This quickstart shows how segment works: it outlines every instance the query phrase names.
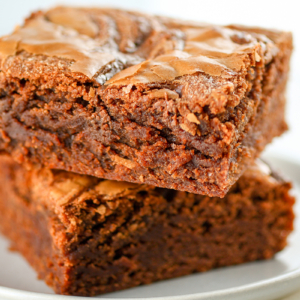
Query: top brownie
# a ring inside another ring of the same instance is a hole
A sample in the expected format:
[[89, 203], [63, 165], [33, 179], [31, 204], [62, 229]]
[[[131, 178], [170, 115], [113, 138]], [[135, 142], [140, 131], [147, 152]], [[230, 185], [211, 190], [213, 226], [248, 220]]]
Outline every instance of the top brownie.
[[13, 33], [0, 39], [0, 151], [10, 153], [17, 160], [104, 178], [148, 184], [196, 193], [222, 197], [264, 147], [268, 143], [286, 129], [284, 118], [284, 93], [292, 44], [291, 34], [283, 32], [238, 26], [224, 27], [192, 22], [188, 22], [114, 9], [58, 7], [45, 12], [38, 12], [31, 15], [21, 27], [17, 27]]

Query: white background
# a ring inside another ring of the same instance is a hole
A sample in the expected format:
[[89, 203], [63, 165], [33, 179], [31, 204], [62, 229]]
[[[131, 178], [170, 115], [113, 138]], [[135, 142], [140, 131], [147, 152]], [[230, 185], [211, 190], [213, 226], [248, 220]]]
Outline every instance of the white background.
[[58, 4], [81, 5], [81, 6], [90, 5], [114, 6], [138, 10], [142, 10], [149, 13], [163, 14], [186, 19], [190, 19], [209, 22], [210, 23], [223, 24], [236, 23], [274, 28], [291, 31], [293, 32], [295, 49], [291, 65], [291, 75], [287, 93], [288, 103], [286, 114], [287, 114], [287, 120], [290, 126], [290, 131], [280, 138], [277, 138], [272, 145], [267, 147], [267, 152], [282, 156], [286, 156], [290, 157], [296, 161], [300, 162], [300, 16], [299, 12], [300, 4], [299, 0], [252, 0], [248, 1], [242, 0], [183, 0], [179, 1], [173, 0], [100, 0], [89, 1], [79, 0], [66, 0], [62, 1], [52, 0], [0, 0], [0, 35], [6, 34], [12, 31], [15, 25], [22, 23], [23, 18], [27, 16], [30, 11], [54, 6]]

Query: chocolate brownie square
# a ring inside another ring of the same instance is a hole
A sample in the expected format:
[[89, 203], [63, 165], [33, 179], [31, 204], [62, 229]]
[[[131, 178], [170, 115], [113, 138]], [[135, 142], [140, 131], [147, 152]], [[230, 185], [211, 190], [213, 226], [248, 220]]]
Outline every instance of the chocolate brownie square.
[[223, 199], [195, 194], [124, 182], [105, 180], [63, 171], [40, 169], [27, 170], [8, 157], [0, 157], [0, 231], [11, 240], [13, 248], [21, 252], [38, 273], [39, 277], [60, 294], [88, 296], [115, 291], [156, 281], [208, 270], [214, 268], [269, 258], [285, 247], [287, 237], [293, 227], [293, 209], [294, 198], [289, 194], [290, 184], [271, 172], [269, 168], [261, 162], [247, 170]]
[[20, 162], [27, 162], [102, 178], [146, 184], [200, 194], [223, 197], [231, 186], [273, 138], [283, 133], [287, 127], [284, 119], [285, 91], [292, 45], [291, 33], [238, 26], [217, 26], [179, 20], [114, 9], [58, 7], [48, 11], [34, 13], [11, 34], [0, 39], [0, 151], [9, 153]]

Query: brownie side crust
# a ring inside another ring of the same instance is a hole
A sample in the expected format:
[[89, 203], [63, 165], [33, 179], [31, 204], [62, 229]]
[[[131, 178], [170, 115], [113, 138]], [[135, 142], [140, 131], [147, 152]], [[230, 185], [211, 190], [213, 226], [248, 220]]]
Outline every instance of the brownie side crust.
[[156, 281], [208, 270], [214, 268], [263, 259], [268, 259], [285, 247], [287, 237], [293, 227], [293, 207], [294, 199], [289, 193], [291, 185], [277, 176], [273, 177], [271, 173], [258, 166], [248, 169], [223, 199], [129, 183], [104, 180], [62, 171], [36, 170], [28, 171], [7, 157], [0, 157], [1, 172], [0, 205], [1, 216], [0, 231], [11, 240], [13, 248], [21, 252], [35, 269], [41, 278], [59, 294], [88, 296], [115, 291]]
[[[0, 40], [1, 71], [0, 76], [0, 151], [8, 152], [20, 162], [41, 163], [45, 166], [110, 179], [142, 183], [214, 196], [224, 196], [230, 187], [272, 138], [281, 134], [287, 129], [284, 119], [284, 94], [292, 45], [291, 34], [283, 32], [242, 27], [220, 27], [150, 16], [117, 10], [60, 8], [33, 14], [18, 31]], [[92, 77], [91, 70], [81, 67], [85, 61], [87, 67], [94, 63], [105, 62], [108, 55], [114, 55], [114, 61], [103, 65]], [[79, 16], [85, 21], [80, 29], [74, 21]], [[46, 28], [51, 38], [45, 40], [45, 33], [38, 28]], [[69, 53], [60, 52], [63, 41]], [[29, 34], [29, 29], [36, 33], [35, 38], [38, 43]], [[88, 55], [83, 45], [92, 47]], [[119, 37], [111, 36], [111, 32], [119, 33]], [[133, 50], [129, 50], [128, 44], [135, 45]], [[42, 53], [39, 45], [45, 42]]]

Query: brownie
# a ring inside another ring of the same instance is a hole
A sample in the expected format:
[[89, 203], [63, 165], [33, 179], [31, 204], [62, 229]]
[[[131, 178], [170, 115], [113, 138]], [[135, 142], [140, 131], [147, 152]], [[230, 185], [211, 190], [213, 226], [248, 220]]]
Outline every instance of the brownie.
[[271, 174], [268, 167], [261, 162], [246, 171], [223, 199], [125, 182], [105, 180], [58, 170], [36, 169], [27, 170], [8, 157], [1, 156], [0, 161], [0, 213], [0, 231], [11, 240], [13, 249], [20, 251], [36, 270], [41, 278], [58, 293], [72, 295], [93, 295], [110, 292], [214, 268], [269, 258], [285, 247], [287, 237], [293, 227], [293, 207], [294, 199], [289, 193], [291, 185], [280, 178]]
[[49, 168], [60, 169], [101, 178], [147, 184], [205, 195], [223, 197], [231, 186], [273, 138], [283, 133], [287, 128], [284, 118], [285, 90], [292, 46], [292, 34], [280, 31], [238, 26], [217, 26], [173, 19], [114, 9], [58, 7], [45, 12], [35, 12], [11, 34], [0, 39], [0, 152], [11, 154], [18, 162], [39, 164]]

